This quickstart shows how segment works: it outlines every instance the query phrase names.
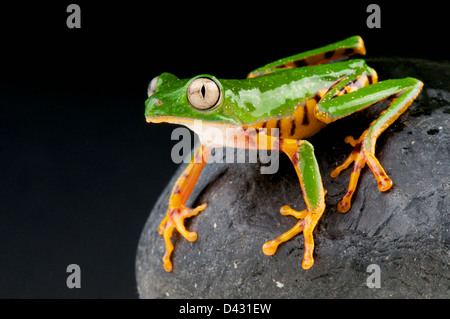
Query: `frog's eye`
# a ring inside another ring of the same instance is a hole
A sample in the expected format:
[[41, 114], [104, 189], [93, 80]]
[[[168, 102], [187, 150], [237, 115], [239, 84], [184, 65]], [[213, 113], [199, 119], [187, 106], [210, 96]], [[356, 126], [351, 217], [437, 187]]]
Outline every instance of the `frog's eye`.
[[217, 83], [213, 80], [205, 77], [200, 77], [202, 78], [197, 78], [190, 83], [187, 90], [187, 97], [190, 104], [194, 107], [198, 109], [203, 110], [209, 109], [217, 105], [220, 99], [221, 91]]
[[156, 76], [158, 77], [153, 78], [149, 84], [148, 89], [148, 97], [151, 97], [156, 91], [156, 87], [159, 76]]

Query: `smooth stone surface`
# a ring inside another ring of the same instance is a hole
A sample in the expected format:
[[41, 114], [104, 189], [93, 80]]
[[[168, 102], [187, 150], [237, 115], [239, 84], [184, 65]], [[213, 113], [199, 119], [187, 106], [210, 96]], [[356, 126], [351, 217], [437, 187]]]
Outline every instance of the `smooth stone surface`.
[[[351, 167], [334, 180], [329, 176], [330, 172], [350, 154], [352, 148], [343, 142], [346, 135], [353, 135], [356, 139], [374, 118], [374, 112], [383, 106], [372, 108], [330, 125], [311, 139], [327, 191], [325, 212], [314, 232], [315, 246], [315, 264], [310, 270], [302, 270], [301, 265], [304, 250], [302, 233], [281, 245], [274, 256], [265, 256], [262, 251], [262, 245], [291, 228], [297, 222], [293, 216], [284, 217], [279, 212], [280, 206], [289, 205], [298, 210], [305, 208], [295, 171], [285, 154], [280, 155], [280, 167], [277, 173], [269, 175], [260, 174], [260, 164], [210, 164], [206, 166], [188, 203], [192, 207], [207, 201], [207, 209], [187, 222], [187, 229], [198, 232], [198, 240], [192, 244], [176, 233], [172, 240], [176, 248], [172, 255], [173, 271], [167, 274], [162, 265], [162, 257], [165, 250], [163, 238], [158, 233], [159, 224], [166, 214], [168, 200], [173, 184], [185, 166], [179, 168], [155, 205], [143, 230], [137, 252], [136, 271], [138, 290], [141, 298], [415, 298], [450, 298], [450, 234], [449, 199], [450, 169], [449, 150], [450, 106], [450, 65], [421, 60], [379, 59], [367, 62], [375, 68], [382, 79], [410, 76], [420, 78], [425, 84], [423, 92], [410, 107], [378, 140], [376, 155], [393, 181], [393, 188], [384, 194], [377, 190], [375, 178], [368, 168], [364, 167], [349, 213], [341, 214], [336, 211], [336, 206], [347, 189]], [[371, 273], [366, 270], [373, 263], [380, 267], [380, 288], [368, 288], [367, 281]]]

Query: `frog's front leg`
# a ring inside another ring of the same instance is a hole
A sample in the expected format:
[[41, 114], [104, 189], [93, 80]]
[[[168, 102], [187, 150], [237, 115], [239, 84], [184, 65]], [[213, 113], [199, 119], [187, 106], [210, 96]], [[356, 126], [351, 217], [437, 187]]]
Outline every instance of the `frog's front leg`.
[[184, 205], [194, 188], [203, 168], [207, 162], [211, 152], [211, 148], [206, 146], [200, 146], [196, 151], [192, 158], [190, 163], [182, 174], [178, 179], [172, 191], [169, 201], [169, 205], [166, 216], [161, 223], [159, 227], [159, 232], [164, 238], [166, 247], [166, 251], [163, 258], [163, 264], [166, 271], [170, 272], [172, 269], [172, 264], [170, 260], [170, 256], [174, 248], [171, 239], [174, 228], [185, 238], [191, 242], [195, 241], [197, 238], [197, 232], [190, 232], [185, 228], [184, 223], [185, 219], [196, 215], [205, 209], [207, 205], [206, 202], [194, 208], [189, 208]]
[[403, 79], [389, 80], [376, 83], [362, 88], [350, 93], [342, 95], [325, 96], [323, 101], [320, 101], [317, 107], [316, 115], [318, 119], [327, 123], [331, 122], [386, 99], [391, 99], [390, 104], [359, 138], [355, 140], [350, 135], [344, 140], [355, 148], [343, 164], [339, 166], [331, 172], [331, 177], [335, 178], [354, 161], [353, 171], [351, 175], [348, 189], [343, 198], [338, 205], [337, 210], [342, 213], [347, 212], [351, 206], [351, 198], [355, 191], [359, 177], [361, 169], [367, 164], [373, 173], [378, 183], [378, 190], [385, 191], [391, 188], [392, 182], [375, 156], [375, 146], [377, 139], [383, 131], [399, 117], [409, 106], [419, 93], [423, 85], [422, 82], [413, 78], [407, 78]]
[[285, 153], [290, 159], [294, 166], [299, 179], [307, 209], [303, 211], [299, 212], [292, 209], [288, 206], [283, 206], [280, 210], [281, 214], [286, 215], [291, 215], [300, 219], [294, 227], [285, 233], [275, 239], [268, 242], [263, 245], [263, 252], [267, 255], [273, 255], [276, 251], [279, 244], [287, 241], [303, 230], [305, 246], [304, 256], [302, 266], [305, 269], [310, 268], [314, 262], [313, 256], [314, 246], [313, 231], [322, 215], [325, 208], [325, 202], [324, 200], [325, 192], [323, 188], [320, 174], [313, 147], [309, 142], [303, 140], [299, 141], [290, 139], [279, 139], [279, 149]]

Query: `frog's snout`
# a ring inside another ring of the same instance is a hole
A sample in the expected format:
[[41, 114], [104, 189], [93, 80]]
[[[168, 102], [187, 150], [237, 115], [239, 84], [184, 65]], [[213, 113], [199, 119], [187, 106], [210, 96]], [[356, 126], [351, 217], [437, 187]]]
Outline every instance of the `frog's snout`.
[[161, 121], [157, 121], [161, 115], [164, 115], [160, 108], [163, 104], [162, 100], [155, 97], [150, 97], [146, 102], [146, 107], [145, 114], [146, 120], [149, 124], [151, 122], [156, 123]]
[[146, 122], [149, 123], [153, 122], [154, 118], [149, 116], [146, 116]]
[[166, 116], [163, 116], [156, 112], [152, 114], [154, 115], [146, 115], [146, 122], [149, 123], [161, 123], [166, 121]]

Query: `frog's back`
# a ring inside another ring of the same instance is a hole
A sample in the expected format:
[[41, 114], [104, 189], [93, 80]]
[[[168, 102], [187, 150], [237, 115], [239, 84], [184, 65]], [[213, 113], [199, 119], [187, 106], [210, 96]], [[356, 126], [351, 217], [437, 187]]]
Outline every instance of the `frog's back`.
[[308, 94], [300, 96], [299, 98], [290, 100], [285, 104], [278, 108], [277, 112], [271, 116], [267, 116], [248, 125], [249, 128], [260, 130], [264, 129], [270, 135], [277, 135], [281, 138], [287, 138], [299, 140], [313, 136], [326, 126], [326, 124], [318, 120], [314, 114], [316, 105], [328, 90], [326, 87], [316, 92], [307, 92]]
[[239, 92], [234, 92], [235, 112], [244, 121], [246, 127], [258, 129], [267, 129], [269, 134], [274, 135], [277, 127], [280, 138], [302, 139], [312, 136], [322, 129], [326, 124], [318, 120], [314, 114], [316, 105], [335, 83], [341, 79], [355, 73], [356, 69], [365, 68], [370, 69], [363, 60], [353, 60], [344, 62], [284, 70], [258, 77], [249, 79]]

